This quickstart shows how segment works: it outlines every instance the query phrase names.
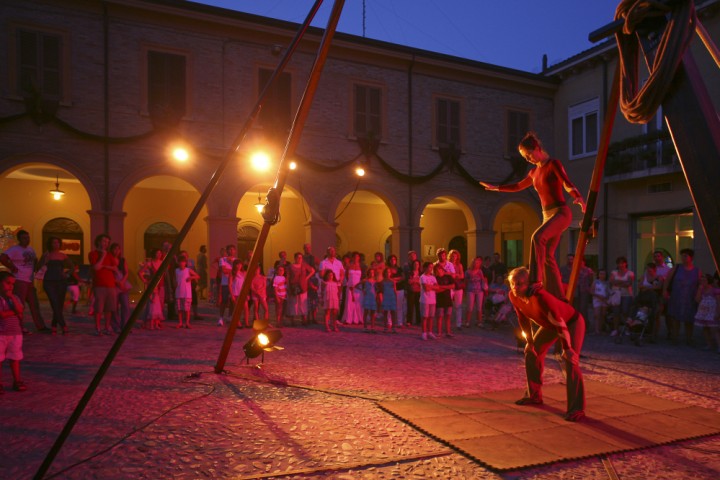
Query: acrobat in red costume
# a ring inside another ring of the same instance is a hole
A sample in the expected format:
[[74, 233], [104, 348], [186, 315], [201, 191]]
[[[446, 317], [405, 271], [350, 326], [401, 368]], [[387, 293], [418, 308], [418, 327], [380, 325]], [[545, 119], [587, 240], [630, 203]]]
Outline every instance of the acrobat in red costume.
[[507, 192], [521, 191], [532, 185], [538, 193], [543, 211], [543, 223], [531, 236], [530, 285], [541, 283], [547, 291], [559, 298], [565, 298], [559, 268], [555, 259], [555, 252], [562, 234], [571, 223], [572, 214], [566, 203], [563, 188], [574, 198], [574, 203], [579, 204], [584, 214], [585, 203], [579, 191], [570, 180], [560, 160], [550, 158], [535, 134], [530, 132], [523, 138], [518, 147], [519, 152], [527, 161], [535, 166], [524, 179], [517, 183], [504, 185], [494, 185], [483, 182], [478, 182], [488, 190]]
[[[527, 389], [524, 397], [515, 402], [520, 405], [535, 405], [542, 404], [542, 381], [545, 357], [550, 347], [559, 340], [563, 349], [562, 356], [566, 373], [567, 407], [566, 420], [575, 422], [585, 417], [585, 400], [583, 380], [579, 365], [579, 358], [585, 334], [585, 319], [571, 305], [557, 298], [541, 288], [528, 295], [529, 283], [528, 270], [523, 266], [511, 271], [509, 275], [510, 290], [509, 298], [517, 313], [520, 326], [527, 339], [525, 350], [525, 364], [527, 379]], [[533, 336], [531, 325], [531, 321], [539, 326]]]

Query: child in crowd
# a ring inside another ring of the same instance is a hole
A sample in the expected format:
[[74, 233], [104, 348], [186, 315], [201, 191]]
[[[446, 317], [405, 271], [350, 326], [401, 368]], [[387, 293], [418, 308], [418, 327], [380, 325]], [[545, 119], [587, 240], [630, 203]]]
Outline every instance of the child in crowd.
[[453, 275], [446, 273], [445, 268], [439, 264], [434, 265], [434, 274], [437, 281], [436, 300], [436, 306], [437, 326], [438, 336], [442, 336], [443, 325], [446, 331], [445, 335], [449, 338], [454, 336], [450, 330], [453, 303], [452, 302], [451, 291], [454, 287], [455, 282]]
[[[713, 276], [709, 274], [700, 276], [699, 285], [695, 300], [698, 304], [697, 312], [695, 316], [695, 325], [703, 328], [703, 334], [706, 341], [706, 346], [703, 350], [711, 350], [715, 347], [720, 354], [720, 323], [718, 319], [718, 299], [720, 296], [720, 290], [713, 285]], [[716, 344], [713, 346], [713, 339]]]
[[256, 273], [252, 280], [251, 287], [251, 297], [253, 301], [254, 315], [256, 320], [260, 319], [259, 312], [261, 306], [263, 310], [263, 320], [267, 321], [269, 316], [268, 314], [267, 291], [267, 280], [262, 271], [262, 268], [259, 264], [256, 268]]
[[285, 302], [287, 298], [287, 290], [285, 273], [285, 269], [281, 264], [275, 268], [275, 273], [273, 279], [273, 289], [275, 298], [276, 318], [276, 327], [281, 329]]
[[610, 289], [607, 279], [607, 272], [603, 269], [598, 270], [598, 275], [591, 288], [591, 292], [593, 305], [594, 321], [593, 330], [594, 334], [600, 334], [601, 329], [604, 324], [606, 319]]
[[327, 332], [336, 331], [334, 332], [339, 332], [337, 320], [339, 305], [339, 285], [332, 270], [328, 269], [325, 273], [322, 284], [322, 301], [325, 314], [325, 324]]
[[385, 322], [385, 332], [397, 333], [395, 327], [397, 323], [397, 299], [396, 284], [390, 276], [395, 272], [390, 268], [385, 268], [382, 273], [382, 281], [380, 285], [382, 293], [382, 298], [380, 304], [382, 315], [381, 319]]
[[320, 296], [319, 290], [320, 286], [319, 272], [316, 271], [308, 280], [307, 302], [308, 316], [308, 323], [317, 323], [317, 314]]
[[421, 287], [422, 287], [420, 302], [421, 315], [422, 319], [422, 330], [421, 339], [426, 340], [429, 338], [434, 339], [437, 337], [432, 333], [433, 319], [435, 315], [436, 307], [436, 293], [438, 289], [437, 279], [433, 274], [433, 265], [430, 261], [423, 264], [423, 273], [420, 278]]
[[377, 309], [375, 271], [373, 268], [368, 268], [366, 272], [366, 276], [363, 282], [360, 284], [363, 292], [362, 301], [364, 311], [363, 316], [364, 328], [365, 332], [370, 332], [375, 333], [375, 316]]
[[80, 285], [84, 283], [79, 274], [79, 265], [74, 265], [73, 269], [68, 272], [67, 279], [67, 291], [70, 296], [70, 302], [72, 306], [71, 313], [76, 315], [77, 309], [77, 304], [80, 298]]
[[[244, 270], [244, 266], [241, 259], [235, 259], [232, 264], [230, 280], [230, 297], [231, 301], [230, 308], [233, 316], [239, 298], [243, 283], [245, 279], [246, 273]], [[242, 307], [245, 320], [245, 327], [250, 328], [249, 309], [247, 298]], [[238, 322], [238, 327], [242, 329], [243, 325], [241, 321]]]
[[188, 258], [181, 255], [178, 259], [178, 266], [175, 270], [175, 277], [176, 281], [175, 296], [178, 315], [178, 323], [176, 328], [183, 328], [183, 318], [185, 321], [185, 328], [190, 329], [190, 319], [192, 307], [192, 281], [197, 281], [200, 277], [196, 272], [188, 267]]
[[[8, 360], [13, 378], [13, 389], [18, 392], [28, 390], [20, 375], [20, 362], [23, 358], [22, 346], [23, 340], [22, 326], [23, 310], [23, 302], [13, 293], [15, 278], [9, 271], [1, 271], [0, 276], [0, 369], [4, 360]], [[0, 394], [5, 393], [0, 383]]]

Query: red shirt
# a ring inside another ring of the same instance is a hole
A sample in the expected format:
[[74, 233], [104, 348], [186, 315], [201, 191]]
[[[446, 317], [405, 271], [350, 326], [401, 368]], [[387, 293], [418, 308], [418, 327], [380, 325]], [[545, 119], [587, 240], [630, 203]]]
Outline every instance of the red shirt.
[[545, 328], [556, 330], [564, 348], [568, 348], [570, 344], [570, 338], [566, 323], [573, 320], [578, 313], [571, 305], [558, 299], [544, 289], [540, 289], [534, 294], [529, 297], [516, 297], [511, 290], [509, 294], [509, 298], [517, 313], [521, 328], [527, 331], [525, 326], [529, 326], [529, 320]]
[[[93, 268], [93, 285], [96, 287], [115, 287], [116, 283], [114, 271], [107, 268], [101, 268], [97, 270]], [[105, 256], [102, 261], [101, 266], [117, 267], [118, 263], [118, 259], [108, 252], [105, 252]], [[92, 266], [96, 265], [102, 254], [102, 252], [94, 250], [89, 253], [89, 261]]]

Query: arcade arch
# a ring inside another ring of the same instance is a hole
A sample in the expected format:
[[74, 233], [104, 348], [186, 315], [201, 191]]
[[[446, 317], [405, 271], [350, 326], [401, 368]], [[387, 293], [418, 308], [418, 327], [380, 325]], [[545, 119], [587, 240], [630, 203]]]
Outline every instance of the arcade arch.
[[533, 233], [541, 224], [542, 220], [534, 208], [523, 202], [507, 202], [499, 209], [493, 221], [493, 229], [496, 233], [494, 244], [494, 251], [500, 253], [503, 260], [509, 268], [528, 264], [530, 257], [530, 240]]
[[441, 247], [446, 249], [455, 248], [460, 250], [462, 261], [466, 265], [468, 257], [468, 245], [466, 232], [474, 227], [475, 223], [472, 214], [466, 204], [457, 198], [449, 196], [438, 196], [429, 201], [426, 205], [420, 218], [421, 236], [420, 257], [422, 261], [436, 261], [436, 250]]
[[[200, 194], [190, 183], [178, 177], [163, 175], [156, 175], [139, 180], [128, 192], [124, 199], [122, 211], [125, 212], [123, 252], [131, 270], [135, 270], [147, 255], [146, 246], [156, 247], [155, 242], [175, 237], [187, 220], [188, 216], [199, 200]], [[207, 243], [208, 234], [206, 224], [203, 220], [207, 215], [207, 206], [204, 206], [198, 218], [193, 224], [181, 245], [193, 258], [200, 246]], [[145, 236], [151, 232], [151, 239]]]
[[[3, 232], [11, 232], [3, 243], [8, 247], [15, 244], [14, 232], [20, 229], [26, 230], [30, 233], [32, 245], [39, 254], [45, 249], [44, 239], [51, 234], [46, 229], [48, 225], [53, 235], [66, 231], [73, 234], [71, 238], [77, 241], [73, 248], [77, 251], [74, 258], [82, 263], [86, 260], [86, 255], [92, 245], [90, 234], [90, 220], [87, 212], [92, 208], [90, 196], [83, 183], [71, 172], [51, 163], [34, 162], [16, 165], [4, 172], [0, 172], [0, 190], [3, 194], [3, 200], [0, 204], [0, 226]], [[56, 188], [56, 182], [65, 194], [55, 201], [50, 191]]]
[[391, 228], [395, 225], [396, 213], [392, 204], [378, 193], [368, 190], [356, 190], [345, 195], [336, 208], [334, 218], [339, 243], [335, 246], [339, 255], [354, 251], [360, 252], [371, 258], [375, 252], [386, 252], [386, 242], [390, 242], [394, 249], [396, 244], [391, 237]]

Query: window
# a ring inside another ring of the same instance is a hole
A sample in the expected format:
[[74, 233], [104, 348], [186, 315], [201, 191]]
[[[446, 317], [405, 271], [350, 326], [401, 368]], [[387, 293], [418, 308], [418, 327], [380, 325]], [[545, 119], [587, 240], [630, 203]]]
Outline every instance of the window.
[[180, 118], [186, 114], [186, 56], [156, 51], [148, 51], [148, 110], [151, 115], [161, 115], [173, 118]]
[[362, 85], [355, 85], [354, 90], [354, 121], [353, 132], [356, 137], [364, 137], [373, 136], [377, 139], [381, 139], [381, 88]]
[[438, 98], [436, 101], [436, 143], [439, 147], [450, 146], [454, 146], [459, 149], [461, 145], [460, 132], [460, 103], [454, 100]]
[[571, 159], [587, 156], [596, 153], [598, 148], [599, 130], [599, 101], [596, 97], [595, 99], [573, 106], [569, 108], [570, 156]]
[[[291, 73], [282, 73], [276, 80], [275, 84], [268, 92], [259, 116], [259, 124], [272, 134], [284, 136], [289, 131], [292, 119], [291, 106]], [[259, 93], [261, 93], [269, 81], [273, 74], [273, 70], [264, 69], [260, 69], [258, 73], [258, 84], [260, 88]]]
[[17, 93], [22, 96], [29, 96], [38, 94], [47, 99], [60, 100], [63, 92], [62, 77], [62, 52], [63, 44], [61, 35], [18, 29], [16, 33], [16, 48], [17, 76], [16, 83]]
[[680, 250], [684, 248], [694, 248], [694, 216], [692, 212], [686, 213], [636, 217], [634, 221], [634, 228], [636, 261], [635, 272], [643, 272], [646, 264], [653, 261], [652, 255], [655, 250], [660, 250], [666, 252], [666, 263], [678, 258]]
[[507, 121], [505, 153], [510, 156], [519, 155], [518, 150], [518, 145], [522, 139], [529, 130], [529, 114], [526, 112], [508, 110], [506, 118]]

